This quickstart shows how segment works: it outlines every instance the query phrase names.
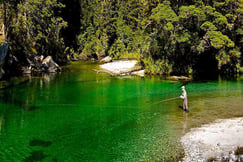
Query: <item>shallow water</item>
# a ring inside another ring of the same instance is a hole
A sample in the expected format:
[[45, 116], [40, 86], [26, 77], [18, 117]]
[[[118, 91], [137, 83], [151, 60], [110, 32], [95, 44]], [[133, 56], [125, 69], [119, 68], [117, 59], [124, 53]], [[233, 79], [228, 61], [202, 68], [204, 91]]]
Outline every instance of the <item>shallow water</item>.
[[183, 83], [164, 80], [158, 77], [111, 77], [106, 74], [97, 73], [91, 70], [98, 65], [76, 62], [66, 68], [70, 69], [60, 74], [47, 75], [37, 78], [31, 77], [29, 81], [9, 88], [0, 90], [0, 161], [154, 161], [158, 160], [165, 161], [169, 161], [183, 154], [183, 150], [178, 142], [181, 136], [192, 128], [208, 123], [220, 118], [227, 118], [239, 116], [243, 116], [242, 106], [243, 82], [240, 78], [238, 80], [228, 81], [221, 80], [204, 82], [192, 82], [186, 85], [188, 96], [190, 113], [186, 113], [179, 108], [182, 104], [181, 99], [170, 99], [181, 95], [180, 85]]

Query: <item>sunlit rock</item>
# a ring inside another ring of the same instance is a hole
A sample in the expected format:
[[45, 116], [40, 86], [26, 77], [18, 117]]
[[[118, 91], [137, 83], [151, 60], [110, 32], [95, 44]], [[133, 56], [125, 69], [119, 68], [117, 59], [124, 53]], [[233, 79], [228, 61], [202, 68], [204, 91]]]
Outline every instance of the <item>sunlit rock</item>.
[[100, 60], [100, 63], [107, 63], [112, 62], [112, 58], [109, 56], [106, 57]]
[[61, 69], [58, 64], [56, 64], [53, 60], [51, 56], [47, 56], [42, 62], [42, 67], [44, 67], [48, 72], [52, 73], [60, 71]]
[[39, 56], [34, 57], [33, 62], [32, 64], [32, 61], [28, 61], [30, 65], [28, 66], [30, 67], [23, 67], [22, 69], [23, 73], [40, 72], [44, 72], [53, 73], [61, 71], [61, 69], [57, 63], [55, 63], [51, 56], [47, 56], [45, 59], [43, 55]]
[[144, 77], [145, 73], [144, 74], [144, 70], [138, 70], [140, 71], [136, 71], [132, 72], [132, 75], [136, 75], [142, 77]]
[[141, 70], [141, 67], [139, 66], [137, 66], [137, 60], [118, 60], [116, 61], [112, 61], [114, 62], [107, 63], [100, 65], [100, 68], [103, 70], [96, 70], [96, 72], [105, 72], [113, 75], [114, 76], [132, 75], [130, 74], [135, 71]]

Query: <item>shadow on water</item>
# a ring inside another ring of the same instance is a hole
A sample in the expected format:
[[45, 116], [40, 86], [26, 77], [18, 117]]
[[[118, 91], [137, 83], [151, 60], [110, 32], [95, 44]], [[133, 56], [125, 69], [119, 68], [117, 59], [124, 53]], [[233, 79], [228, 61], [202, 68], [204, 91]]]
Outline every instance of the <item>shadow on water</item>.
[[[11, 78], [7, 80], [0, 81], [0, 102], [2, 102], [8, 104], [14, 105], [23, 109], [26, 111], [34, 111], [41, 108], [39, 107], [41, 106], [36, 106], [34, 103], [37, 99], [31, 96], [33, 92], [37, 91], [37, 89], [43, 89], [43, 87], [48, 87], [51, 81], [55, 81], [57, 79], [55, 74], [51, 73], [53, 74], [42, 74], [39, 76], [27, 76]], [[16, 95], [15, 94], [21, 94], [21, 95], [17, 97], [13, 97]], [[33, 86], [36, 88], [28, 88], [31, 87]]]
[[33, 105], [29, 104], [24, 101], [22, 101], [16, 98], [10, 98], [3, 96], [2, 95], [0, 102], [5, 102], [3, 103], [14, 105], [21, 108], [26, 111], [34, 111], [40, 109], [40, 106]]
[[3, 89], [12, 88], [12, 87], [20, 85], [25, 84], [28, 82], [29, 82], [29, 78], [23, 77], [20, 78], [16, 77], [17, 78], [13, 78], [6, 80], [0, 81], [0, 89]]
[[23, 159], [23, 162], [28, 162], [41, 161], [45, 159], [45, 158], [49, 156], [50, 155], [47, 155], [41, 150], [37, 151], [34, 151], [29, 154], [31, 155]]
[[29, 144], [31, 146], [36, 146], [47, 147], [51, 145], [53, 143], [50, 141], [46, 141], [38, 139], [34, 139], [30, 141]]
[[23, 108], [27, 111], [34, 111], [38, 109], [41, 109], [39, 108], [41, 107], [37, 106], [31, 105], [33, 106], [26, 106]]
[[[50, 156], [50, 155], [45, 154], [43, 150], [39, 150], [37, 151], [32, 151], [29, 156], [23, 159], [23, 162], [28, 162], [41, 161]], [[30, 141], [29, 144], [32, 147], [36, 146], [43, 147], [48, 147], [53, 143], [50, 141], [46, 141], [38, 139], [34, 139]], [[55, 159], [54, 161], [56, 161]]]

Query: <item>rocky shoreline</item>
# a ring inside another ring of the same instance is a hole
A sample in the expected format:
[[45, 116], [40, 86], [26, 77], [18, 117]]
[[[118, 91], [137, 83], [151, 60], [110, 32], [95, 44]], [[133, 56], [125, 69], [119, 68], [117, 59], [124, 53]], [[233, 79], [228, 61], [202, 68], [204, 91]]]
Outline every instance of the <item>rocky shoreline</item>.
[[241, 150], [243, 146], [243, 117], [239, 118], [227, 119], [222, 120], [218, 120], [213, 123], [204, 125], [199, 128], [195, 128], [186, 134], [181, 138], [181, 142], [185, 151], [185, 155], [184, 162], [198, 161], [202, 162], [207, 161], [243, 161], [243, 155], [242, 151], [235, 151], [237, 150]]
[[94, 71], [98, 72], [107, 73], [111, 75], [112, 76], [132, 75], [136, 75], [142, 77], [144, 77], [145, 74], [143, 69], [142, 68], [142, 67], [137, 65], [138, 61], [136, 60], [117, 60], [113, 61], [110, 61], [99, 66], [101, 70], [98, 70], [94, 69]]
[[61, 71], [61, 67], [55, 62], [54, 61], [51, 56], [44, 57], [42, 54], [41, 56], [37, 56], [32, 60], [27, 60], [29, 64], [30, 65], [24, 66], [23, 67], [22, 65], [21, 70], [23, 74], [42, 73], [54, 73], [59, 72]]
[[[92, 69], [98, 73], [102, 72], [103, 73], [107, 73], [111, 75], [112, 76], [118, 76], [129, 75], [133, 75], [143, 77], [145, 76], [145, 72], [143, 68], [141, 66], [137, 65], [139, 61], [135, 60], [113, 60], [108, 56], [100, 60], [101, 65], [99, 66], [100, 68], [99, 70], [95, 69]], [[173, 81], [191, 81], [191, 78], [184, 76], [170, 76], [166, 78]]]

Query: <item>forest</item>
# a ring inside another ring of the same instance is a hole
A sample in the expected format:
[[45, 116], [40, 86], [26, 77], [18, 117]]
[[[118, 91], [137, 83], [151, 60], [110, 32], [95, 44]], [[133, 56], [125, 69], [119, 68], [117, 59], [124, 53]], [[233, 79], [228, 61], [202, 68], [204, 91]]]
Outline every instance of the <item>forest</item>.
[[0, 20], [4, 27], [5, 40], [9, 45], [9, 53], [5, 64], [7, 72], [16, 71], [16, 59], [23, 65], [28, 65], [28, 60], [41, 55], [46, 56], [51, 55], [56, 62], [63, 64], [73, 60], [99, 60], [107, 55], [115, 59], [137, 59], [144, 68], [146, 73], [150, 74], [199, 75], [211, 75], [220, 73], [225, 74], [238, 74], [243, 64], [243, 0], [134, 0], [1, 0], [1, 16]]

